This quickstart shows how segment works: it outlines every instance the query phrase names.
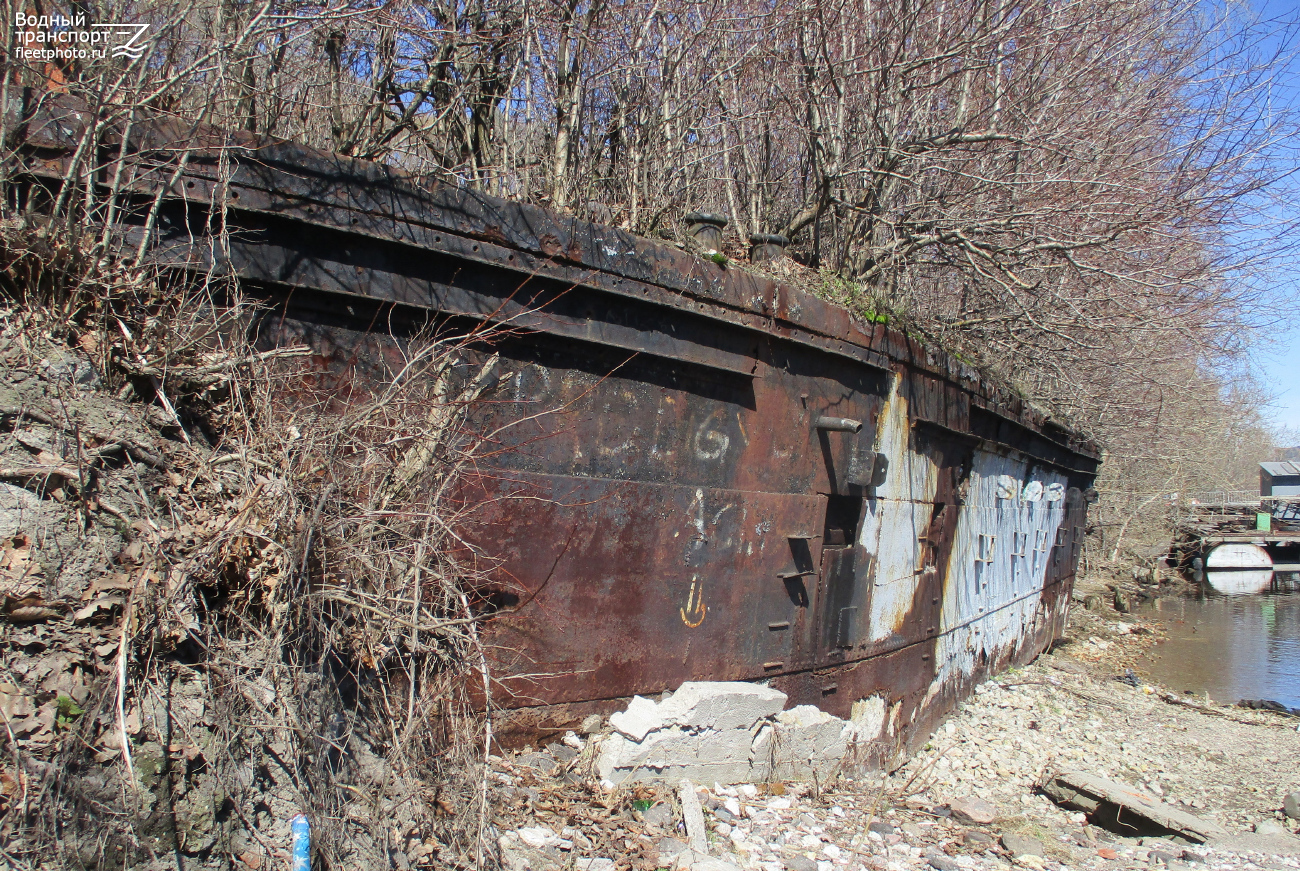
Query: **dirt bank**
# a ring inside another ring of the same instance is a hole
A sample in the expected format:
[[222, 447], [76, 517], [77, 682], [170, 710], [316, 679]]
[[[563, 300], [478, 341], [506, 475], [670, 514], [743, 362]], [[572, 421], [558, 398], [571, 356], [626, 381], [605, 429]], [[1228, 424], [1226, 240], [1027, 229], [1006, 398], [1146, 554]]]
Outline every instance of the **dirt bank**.
[[[297, 352], [260, 352], [245, 343], [225, 312], [164, 296], [155, 285], [147, 305], [128, 305], [93, 275], [70, 298], [92, 312], [124, 310], [120, 315], [61, 321], [48, 308], [0, 304], [0, 832], [0, 869], [287, 869], [290, 819], [303, 812], [312, 820], [314, 868], [465, 867], [478, 841], [481, 724], [462, 699], [459, 675], [474, 630], [440, 537], [450, 515], [429, 496], [459, 460], [446, 450], [457, 429], [458, 394], [438, 387], [436, 347], [412, 343], [404, 381], [392, 378], [380, 402], [358, 399], [344, 416], [327, 403], [343, 401], [331, 390], [316, 406], [276, 404]], [[386, 441], [387, 428], [421, 438]]]

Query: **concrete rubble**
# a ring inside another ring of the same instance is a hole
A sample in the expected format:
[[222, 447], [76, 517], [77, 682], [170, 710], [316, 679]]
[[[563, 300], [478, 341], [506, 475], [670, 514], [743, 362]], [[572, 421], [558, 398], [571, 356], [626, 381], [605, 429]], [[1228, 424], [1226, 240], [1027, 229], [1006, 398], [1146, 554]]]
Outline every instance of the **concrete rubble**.
[[1043, 783], [1043, 792], [1062, 806], [1094, 815], [1104, 813], [1118, 818], [1127, 815], [1132, 825], [1144, 824], [1198, 843], [1204, 843], [1212, 838], [1226, 836], [1227, 832], [1219, 825], [1186, 812], [1122, 783], [1076, 771], [1059, 772]]
[[[521, 856], [532, 855], [531, 871], [559, 871], [608, 858], [619, 871], [1174, 871], [1251, 871], [1300, 869], [1300, 822], [1292, 812], [1300, 798], [1300, 776], [1291, 761], [1300, 757], [1300, 732], [1281, 716], [1175, 699], [1147, 685], [1133, 686], [1113, 680], [1124, 668], [1097, 658], [1100, 646], [1089, 641], [1143, 636], [1105, 631], [1086, 615], [1075, 620], [1080, 641], [1026, 669], [987, 682], [894, 773], [863, 773], [850, 766], [822, 781], [776, 777], [759, 783], [650, 778], [651, 770], [625, 769], [620, 785], [601, 784], [597, 762], [610, 748], [595, 735], [557, 778], [538, 780], [538, 768], [507, 756], [494, 763], [506, 868], [522, 871]], [[741, 690], [734, 717], [715, 714], [729, 689], [695, 686], [658, 702], [641, 698], [611, 719], [613, 734], [647, 759], [659, 733], [700, 737], [730, 731], [756, 739], [765, 728], [821, 729], [812, 746], [836, 748], [835, 720], [807, 711], [780, 711], [781, 698], [758, 686]], [[1203, 845], [1171, 832], [1141, 832], [1056, 803], [1042, 789], [1053, 774], [1073, 770], [1129, 785], [1166, 806], [1221, 831]], [[850, 746], [856, 731], [884, 721], [882, 704], [863, 705], [861, 723], [838, 723]], [[557, 842], [539, 849], [529, 847], [518, 832], [541, 824], [546, 819]]]
[[680, 783], [679, 799], [682, 809], [683, 821], [691, 850], [701, 853], [708, 853], [707, 834], [702, 810], [693, 785], [690, 780], [684, 779]]
[[625, 710], [610, 716], [611, 733], [602, 740], [596, 767], [601, 779], [613, 785], [657, 779], [725, 784], [783, 779], [797, 780], [827, 777], [838, 768], [850, 746], [877, 738], [883, 723], [883, 703], [860, 705], [853, 720], [842, 720], [807, 704], [785, 711], [786, 694], [767, 687], [738, 682], [689, 682], [659, 702], [636, 696]]

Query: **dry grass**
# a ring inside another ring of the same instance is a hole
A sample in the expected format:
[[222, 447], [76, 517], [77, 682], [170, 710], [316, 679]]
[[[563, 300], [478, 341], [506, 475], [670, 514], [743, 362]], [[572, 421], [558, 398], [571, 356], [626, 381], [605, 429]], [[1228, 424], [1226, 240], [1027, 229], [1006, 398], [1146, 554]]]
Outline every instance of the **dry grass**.
[[[273, 861], [287, 848], [288, 816], [303, 810], [314, 825], [315, 868], [390, 867], [399, 853], [411, 866], [478, 866], [487, 863], [484, 755], [491, 740], [489, 721], [472, 709], [467, 687], [491, 688], [475, 629], [480, 615], [468, 592], [483, 563], [457, 533], [469, 519], [450, 497], [480, 443], [465, 423], [466, 411], [491, 379], [496, 359], [480, 351], [492, 336], [423, 329], [382, 339], [385, 363], [361, 386], [325, 381], [300, 349], [256, 345], [257, 310], [232, 285], [179, 283], [169, 276], [117, 267], [95, 249], [54, 242], [39, 230], [12, 224], [0, 236], [0, 286], [36, 360], [47, 345], [94, 359], [103, 397], [139, 406], [162, 450], [96, 470], [105, 483], [136, 474], [135, 498], [112, 505], [87, 489], [73, 494], [87, 515], [107, 515], [129, 545], [103, 576], [122, 577], [106, 610], [114, 619], [93, 624], [97, 672], [89, 698], [43, 750], [10, 740], [17, 776], [47, 775], [0, 819], [10, 861], [18, 867], [145, 867], [185, 855], [190, 868]], [[81, 454], [95, 449], [80, 432], [69, 435]], [[50, 623], [54, 637], [73, 620]]]

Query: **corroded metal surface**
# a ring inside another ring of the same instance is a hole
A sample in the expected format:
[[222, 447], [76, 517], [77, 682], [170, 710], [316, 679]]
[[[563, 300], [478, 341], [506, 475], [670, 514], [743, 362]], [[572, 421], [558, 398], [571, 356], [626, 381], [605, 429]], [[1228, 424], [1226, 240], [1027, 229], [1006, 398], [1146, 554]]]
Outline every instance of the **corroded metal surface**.
[[[472, 421], [493, 445], [457, 496], [476, 509], [470, 535], [496, 566], [478, 600], [500, 610], [484, 627], [499, 681], [494, 704], [512, 709], [518, 729], [572, 728], [584, 714], [693, 679], [765, 680], [801, 702], [847, 717], [864, 698], [888, 712], [878, 744], [900, 747], [989, 672], [1031, 658], [1060, 632], [1081, 547], [1088, 489], [1097, 469], [1097, 451], [954, 359], [793, 288], [612, 229], [289, 144], [234, 138], [196, 149], [180, 179], [141, 160], [131, 182], [143, 203], [165, 184], [161, 219], [146, 242], [155, 262], [182, 270], [232, 273], [276, 306], [261, 328], [262, 342], [313, 346], [321, 378], [364, 389], [367, 367], [400, 347], [402, 331], [435, 316], [456, 323], [504, 322], [513, 329], [492, 347], [500, 359]], [[28, 181], [35, 189], [57, 174], [62, 139], [41, 140], [35, 121]], [[161, 124], [132, 144], [143, 156], [170, 143]], [[139, 214], [127, 209], [123, 237], [134, 245], [141, 237]], [[211, 244], [210, 227], [221, 222], [231, 231], [226, 245]], [[218, 178], [221, 144], [228, 145], [229, 178]]]

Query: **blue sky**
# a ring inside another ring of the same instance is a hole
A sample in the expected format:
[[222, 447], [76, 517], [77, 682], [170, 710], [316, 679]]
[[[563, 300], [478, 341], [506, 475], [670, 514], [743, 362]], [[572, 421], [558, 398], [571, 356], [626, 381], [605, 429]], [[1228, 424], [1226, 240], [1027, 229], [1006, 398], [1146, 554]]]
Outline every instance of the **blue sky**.
[[[1300, 445], [1300, 279], [1300, 251], [1286, 255], [1286, 262], [1278, 263], [1272, 279], [1277, 302], [1283, 315], [1273, 330], [1273, 341], [1260, 344], [1251, 354], [1251, 367], [1272, 399], [1266, 415], [1274, 426], [1291, 430], [1283, 444]], [[1293, 112], [1300, 113], [1300, 59], [1292, 58], [1279, 73], [1275, 95], [1285, 100]], [[1300, 17], [1300, 7], [1295, 0], [1251, 0], [1250, 4], [1265, 20], [1273, 19], [1280, 23], [1297, 21]], [[1287, 228], [1291, 232], [1300, 231], [1300, 202], [1286, 200], [1272, 204], [1274, 225]]]
[[1282, 326], [1280, 330], [1278, 346], [1272, 349], [1260, 348], [1254, 354], [1256, 366], [1266, 389], [1275, 395], [1268, 415], [1274, 425], [1292, 430], [1292, 437], [1286, 444], [1300, 444], [1300, 327], [1293, 318], [1290, 323]]

